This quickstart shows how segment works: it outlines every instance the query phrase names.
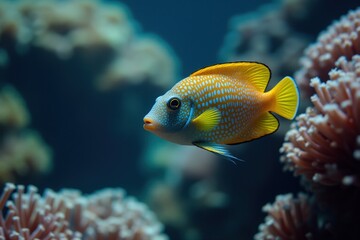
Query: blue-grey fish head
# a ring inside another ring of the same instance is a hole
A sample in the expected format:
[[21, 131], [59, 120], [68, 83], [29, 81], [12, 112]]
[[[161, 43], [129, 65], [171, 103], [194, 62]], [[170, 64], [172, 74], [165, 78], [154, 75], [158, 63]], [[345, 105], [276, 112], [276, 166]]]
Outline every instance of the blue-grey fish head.
[[189, 123], [191, 119], [192, 105], [191, 101], [189, 97], [185, 97], [171, 90], [163, 95], [157, 98], [155, 103], [150, 111], [144, 118], [144, 129], [149, 131], [161, 137], [171, 141], [177, 141], [173, 139], [168, 139], [175, 137], [176, 139], [176, 134], [182, 131]]

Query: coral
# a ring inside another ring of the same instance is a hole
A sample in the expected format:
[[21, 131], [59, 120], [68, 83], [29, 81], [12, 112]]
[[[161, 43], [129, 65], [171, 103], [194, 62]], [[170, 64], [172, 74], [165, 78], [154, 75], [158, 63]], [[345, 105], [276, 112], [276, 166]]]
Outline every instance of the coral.
[[145, 80], [157, 86], [166, 87], [175, 81], [177, 73], [177, 62], [170, 48], [162, 41], [157, 38], [142, 35], [137, 24], [132, 18], [126, 7], [119, 3], [96, 0], [65, 1], [53, 0], [39, 0], [35, 2], [31, 0], [24, 0], [10, 1], [0, 2], [0, 47], [5, 65], [9, 65], [18, 58], [28, 55], [48, 54], [47, 56], [53, 55], [59, 59], [59, 63], [76, 59], [81, 61], [82, 67], [95, 71], [93, 83], [101, 90], [108, 90], [118, 85], [131, 84], [136, 84]]
[[311, 202], [307, 195], [299, 193], [296, 199], [292, 194], [280, 195], [277, 196], [275, 201], [272, 205], [267, 203], [263, 208], [263, 210], [267, 215], [264, 223], [259, 226], [259, 233], [255, 235], [254, 239], [259, 240], [274, 240], [278, 239], [287, 240], [314, 239], [314, 234], [316, 230], [314, 227], [314, 220], [315, 220]]
[[33, 131], [25, 131], [19, 134], [12, 134], [6, 135], [2, 141], [2, 144], [0, 148], [0, 183], [3, 183], [7, 181], [15, 181], [21, 177], [32, 176], [38, 174], [44, 174], [49, 173], [52, 168], [52, 152], [39, 135]]
[[350, 11], [347, 15], [343, 16], [340, 20], [335, 22], [327, 28], [327, 30], [321, 33], [315, 43], [310, 45], [305, 51], [305, 56], [302, 57], [300, 61], [302, 68], [296, 72], [295, 77], [306, 96], [304, 97], [310, 96], [313, 92], [309, 87], [310, 78], [317, 77], [322, 81], [326, 81], [328, 72], [336, 66], [335, 63], [339, 57], [344, 57], [349, 61], [353, 55], [360, 54], [360, 8]]
[[[255, 61], [262, 62], [268, 65], [272, 71], [272, 79], [278, 81], [285, 75], [289, 75], [298, 68], [298, 59], [309, 41], [307, 35], [296, 31], [290, 23], [295, 18], [305, 18], [302, 9], [309, 9], [305, 7], [310, 5], [312, 1], [285, 1], [281, 1], [281, 3], [271, 4], [263, 6], [258, 10], [254, 12], [244, 14], [233, 18], [230, 23], [230, 33], [228, 33], [221, 51], [221, 58], [226, 61]], [[302, 6], [300, 9], [298, 5]]]
[[303, 184], [313, 197], [311, 202], [312, 220], [304, 225], [310, 230], [311, 234], [306, 236], [301, 234], [296, 236], [282, 235], [292, 233], [288, 226], [283, 224], [285, 212], [280, 213], [279, 217], [273, 217], [273, 212], [269, 211], [270, 224], [263, 224], [260, 228], [259, 239], [358, 239], [359, 233], [356, 220], [360, 212], [358, 204], [360, 197], [360, 117], [360, 56], [359, 52], [360, 14], [359, 7], [331, 25], [318, 37], [318, 41], [308, 47], [302, 60], [302, 68], [295, 76], [302, 86], [303, 92], [306, 92], [304, 99], [308, 98], [310, 93], [316, 92], [310, 99], [313, 105], [307, 108], [305, 113], [299, 115], [285, 136], [285, 141], [280, 149], [282, 155], [280, 159], [284, 164], [284, 170], [293, 171], [295, 176], [300, 176]]
[[90, 223], [85, 233], [87, 239], [155, 239], [166, 239], [165, 235], [161, 235], [162, 225], [156, 221], [155, 215], [151, 212], [148, 209], [145, 205], [130, 197], [125, 197], [124, 191], [120, 189], [104, 189], [93, 194], [87, 197], [87, 199], [83, 215], [85, 222], [87, 218]]
[[26, 106], [25, 102], [17, 91], [13, 87], [6, 85], [0, 90], [0, 174], [0, 183], [3, 183], [7, 181], [15, 181], [21, 178], [48, 173], [52, 167], [52, 153], [50, 149], [42, 139], [39, 134], [34, 131], [27, 130], [26, 128], [30, 121], [30, 116]]
[[149, 239], [168, 239], [165, 235], [161, 233], [162, 225], [158, 222], [153, 214], [149, 211], [145, 205], [130, 197], [126, 197], [124, 191], [120, 189], [105, 189], [87, 196], [83, 195], [77, 190], [65, 189], [57, 193], [49, 189], [41, 197], [38, 193], [36, 187], [30, 185], [26, 193], [24, 187], [20, 185], [17, 188], [16, 194], [12, 194], [16, 187], [12, 184], [7, 184], [0, 199], [0, 208], [2, 212], [0, 219], [0, 238], [13, 239], [45, 239], [49, 238], [54, 239], [114, 239], [123, 240], [140, 239], [144, 240]]
[[18, 186], [17, 189], [16, 194], [11, 195], [16, 188], [14, 184], [6, 184], [2, 195], [0, 199], [0, 209], [2, 210], [2, 214], [0, 218], [1, 223], [0, 230], [0, 238], [7, 239], [44, 239], [49, 238], [56, 239], [67, 238], [80, 239], [81, 234], [71, 230], [69, 224], [70, 210], [66, 201], [50, 190], [42, 198], [37, 192], [37, 188], [33, 186], [29, 186], [26, 193], [23, 185]]
[[345, 57], [341, 57], [335, 64], [338, 69], [331, 70], [329, 74], [330, 78], [326, 83], [321, 83], [319, 78], [312, 79], [311, 84], [317, 93], [311, 99], [314, 105], [314, 108], [308, 108], [306, 113], [302, 114], [297, 117], [297, 122], [286, 135], [286, 141], [280, 151], [285, 155], [280, 160], [285, 163], [285, 169], [295, 171], [296, 175], [302, 174], [310, 181], [325, 185], [352, 185], [360, 187], [360, 138], [360, 118], [360, 55], [356, 55], [348, 62]]
[[103, 75], [98, 80], [98, 88], [104, 90], [113, 88], [126, 82], [127, 79], [132, 79], [132, 83], [140, 83], [147, 80], [156, 79], [156, 81], [151, 82], [156, 86], [166, 89], [170, 83], [175, 81], [174, 74], [176, 70], [175, 69], [174, 61], [172, 61], [169, 49], [163, 41], [153, 36], [144, 37], [135, 40], [128, 47], [124, 48], [121, 54], [112, 62]]
[[29, 124], [30, 116], [25, 104], [25, 102], [14, 88], [10, 86], [3, 86], [0, 92], [0, 126], [5, 126], [13, 128], [20, 128], [24, 127]]

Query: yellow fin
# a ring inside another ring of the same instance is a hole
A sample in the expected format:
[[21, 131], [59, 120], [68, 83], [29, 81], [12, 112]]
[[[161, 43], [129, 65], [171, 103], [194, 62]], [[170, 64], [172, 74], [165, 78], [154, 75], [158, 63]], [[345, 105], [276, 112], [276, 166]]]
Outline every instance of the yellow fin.
[[270, 79], [271, 72], [269, 68], [265, 65], [261, 63], [253, 62], [235, 62], [231, 63], [227, 63], [219, 64], [207, 67], [199, 70], [191, 74], [190, 76], [197, 76], [204, 75], [219, 74], [229, 76], [234, 78], [239, 81], [248, 82], [256, 88], [259, 92], [264, 92], [267, 85]]
[[192, 120], [192, 122], [199, 130], [208, 131], [212, 130], [220, 121], [221, 119], [221, 114], [219, 110], [215, 108], [209, 108], [197, 117], [196, 118]]
[[275, 96], [275, 104], [271, 110], [272, 111], [276, 113], [285, 118], [290, 119], [290, 120], [294, 118], [297, 112], [299, 103], [299, 92], [296, 85], [295, 80], [290, 77], [287, 76], [280, 81], [269, 93]]
[[248, 128], [248, 131], [227, 143], [225, 144], [238, 144], [244, 142], [253, 140], [275, 132], [278, 128], [279, 127], [279, 123], [275, 116], [268, 112], [266, 112]]

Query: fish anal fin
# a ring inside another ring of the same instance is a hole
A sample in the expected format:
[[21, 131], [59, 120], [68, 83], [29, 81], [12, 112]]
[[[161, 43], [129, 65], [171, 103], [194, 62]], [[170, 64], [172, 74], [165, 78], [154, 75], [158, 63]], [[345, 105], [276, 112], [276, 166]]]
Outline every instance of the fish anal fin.
[[227, 63], [219, 64], [207, 67], [199, 70], [191, 74], [191, 76], [197, 76], [206, 75], [219, 74], [227, 76], [234, 78], [238, 81], [247, 82], [253, 86], [260, 92], [264, 92], [267, 85], [270, 79], [271, 72], [269, 68], [265, 65], [261, 63], [255, 62], [233, 62]]
[[216, 125], [217, 126], [221, 119], [221, 112], [216, 108], [209, 108], [194, 119], [193, 118], [192, 122], [196, 127], [197, 129], [205, 131], [209, 131], [213, 129]]
[[268, 112], [267, 112], [263, 114], [256, 120], [255, 120], [251, 126], [247, 128], [246, 132], [244, 132], [239, 136], [231, 140], [230, 142], [226, 143], [231, 145], [234, 144], [238, 144], [244, 142], [250, 141], [264, 136], [273, 133], [278, 129], [279, 125], [278, 119], [275, 116]]
[[234, 160], [241, 161], [243, 161], [242, 160], [234, 156], [222, 145], [214, 143], [208, 142], [193, 142], [194, 145], [198, 147], [208, 151], [225, 158], [235, 163]]

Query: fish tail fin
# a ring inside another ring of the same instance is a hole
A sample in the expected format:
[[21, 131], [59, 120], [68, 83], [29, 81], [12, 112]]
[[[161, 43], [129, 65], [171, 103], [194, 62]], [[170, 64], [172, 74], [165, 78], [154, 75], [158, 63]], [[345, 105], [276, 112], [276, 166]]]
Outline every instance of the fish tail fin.
[[290, 120], [294, 118], [297, 112], [299, 104], [299, 92], [296, 84], [294, 79], [288, 76], [282, 79], [270, 92], [272, 93], [275, 98], [275, 103], [271, 110], [272, 111], [285, 118]]

